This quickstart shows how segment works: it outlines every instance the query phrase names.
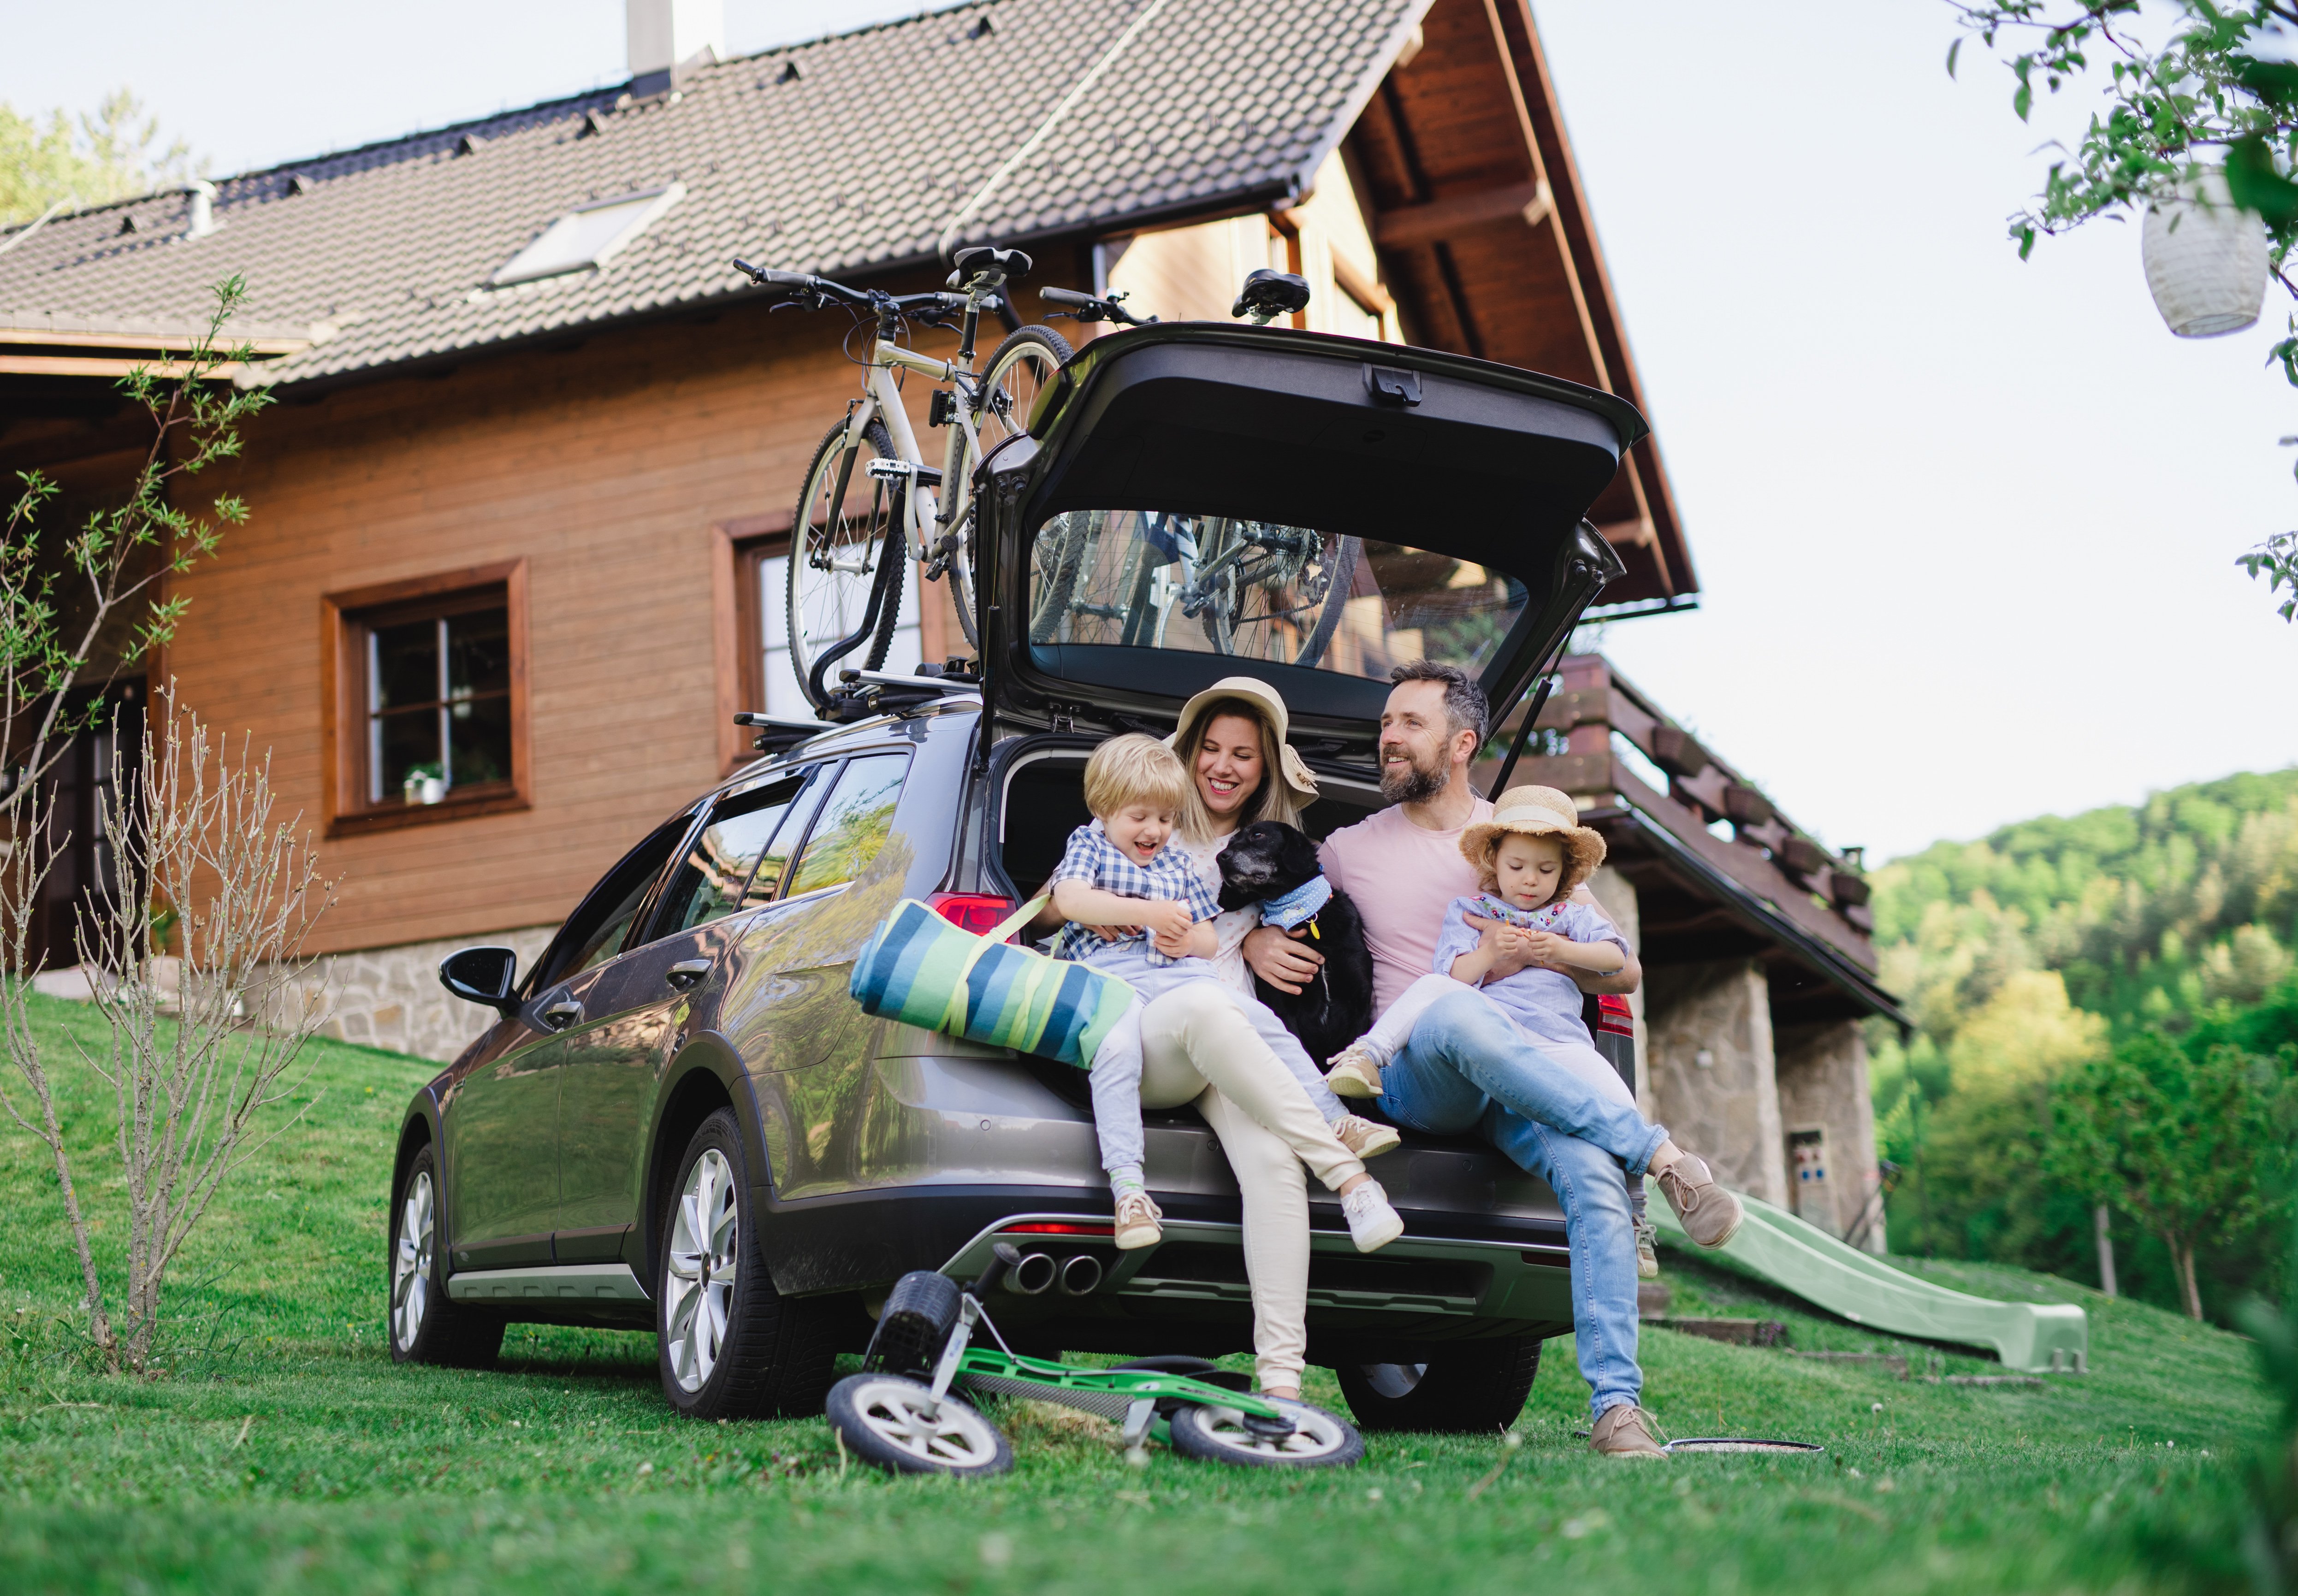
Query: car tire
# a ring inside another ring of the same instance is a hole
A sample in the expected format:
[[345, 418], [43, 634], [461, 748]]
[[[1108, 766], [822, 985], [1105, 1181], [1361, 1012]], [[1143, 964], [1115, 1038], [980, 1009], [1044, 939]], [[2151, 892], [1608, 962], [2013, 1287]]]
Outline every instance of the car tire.
[[1368, 1432], [1490, 1433], [1507, 1429], [1522, 1412], [1537, 1372], [1542, 1342], [1529, 1336], [1504, 1339], [1444, 1344], [1424, 1363], [1399, 1364], [1344, 1363], [1335, 1369], [1344, 1397], [1360, 1427]]
[[839, 1325], [831, 1305], [781, 1296], [773, 1286], [765, 1263], [742, 1140], [732, 1110], [722, 1108], [704, 1121], [686, 1146], [665, 1205], [654, 1272], [660, 1374], [665, 1395], [681, 1413], [700, 1420], [820, 1415], [833, 1376]]
[[434, 1148], [426, 1144], [409, 1162], [393, 1194], [386, 1265], [386, 1339], [394, 1362], [469, 1368], [492, 1367], [500, 1352], [507, 1321], [496, 1314], [455, 1303], [448, 1295], [442, 1195]]

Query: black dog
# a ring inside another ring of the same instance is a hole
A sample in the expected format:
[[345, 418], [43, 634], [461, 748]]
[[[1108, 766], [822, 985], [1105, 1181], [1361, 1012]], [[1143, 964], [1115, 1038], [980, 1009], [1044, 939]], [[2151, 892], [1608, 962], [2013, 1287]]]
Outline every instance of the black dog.
[[[1254, 977], [1255, 993], [1301, 1042], [1318, 1069], [1370, 1028], [1373, 1017], [1372, 962], [1359, 911], [1346, 894], [1335, 889], [1310, 923], [1315, 928], [1304, 944], [1325, 957], [1323, 970], [1297, 996], [1284, 992]], [[1218, 899], [1224, 910], [1280, 897], [1321, 875], [1316, 846], [1301, 830], [1276, 822], [1256, 822], [1240, 829], [1217, 859], [1223, 883]]]

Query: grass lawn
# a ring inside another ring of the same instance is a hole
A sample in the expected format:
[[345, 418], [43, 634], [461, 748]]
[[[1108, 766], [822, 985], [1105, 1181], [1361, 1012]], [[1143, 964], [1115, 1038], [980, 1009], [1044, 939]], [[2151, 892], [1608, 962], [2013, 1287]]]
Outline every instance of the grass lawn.
[[[677, 1420], [659, 1397], [649, 1336], [514, 1327], [498, 1372], [394, 1369], [383, 1344], [384, 1184], [398, 1113], [432, 1065], [352, 1046], [319, 1045], [306, 1117], [232, 1186], [177, 1269], [169, 1379], [139, 1382], [90, 1374], [68, 1329], [76, 1275], [45, 1154], [9, 1126], [0, 1153], [0, 1591], [664, 1590], [1216, 1592], [1577, 1590], [1687, 1592], [2230, 1589], [2246, 1585], [2236, 1543], [2240, 1460], [2263, 1419], [2247, 1349], [2236, 1337], [2045, 1277], [1971, 1265], [1910, 1264], [1926, 1276], [1987, 1294], [2079, 1302], [2092, 1313], [2092, 1373], [2034, 1389], [1958, 1387], [1646, 1329], [1647, 1403], [1674, 1435], [1771, 1434], [1824, 1443], [1820, 1458], [1707, 1457], [1634, 1466], [1591, 1458], [1573, 1434], [1589, 1417], [1568, 1339], [1550, 1343], [1513, 1451], [1494, 1437], [1376, 1436], [1361, 1468], [1299, 1475], [1225, 1469], [1154, 1451], [1145, 1468], [1127, 1466], [1101, 1424], [1055, 1410], [1006, 1410], [1019, 1466], [994, 1483], [894, 1480], [842, 1463], [820, 1420], [701, 1426]], [[1930, 1352], [1814, 1315], [1746, 1280], [1668, 1255], [1674, 1311], [1778, 1318], [1799, 1348]], [[55, 1003], [39, 1011], [57, 1046], [97, 1033], [91, 1012]], [[1342, 1407], [1329, 1376], [1311, 1370], [1310, 1399]], [[1949, 1373], [1991, 1367], [1951, 1354]]]

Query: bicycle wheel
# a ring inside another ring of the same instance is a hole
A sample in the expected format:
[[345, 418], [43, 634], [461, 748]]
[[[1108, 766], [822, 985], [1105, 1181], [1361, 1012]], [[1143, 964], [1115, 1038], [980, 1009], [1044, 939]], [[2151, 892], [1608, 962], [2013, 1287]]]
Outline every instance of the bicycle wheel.
[[[882, 422], [872, 422], [858, 447], [848, 446], [843, 423], [823, 437], [809, 467], [795, 515], [788, 572], [788, 635], [791, 667], [810, 701], [820, 707], [830, 695], [814, 691], [813, 674], [815, 663], [861, 628], [880, 580], [880, 564], [887, 551], [904, 548], [904, 486], [871, 478], [864, 468], [870, 458], [896, 458], [890, 437]], [[872, 633], [855, 648], [863, 668], [877, 669], [884, 661], [897, 620], [906, 559], [897, 554], [882, 577], [885, 588]]]
[[1294, 663], [1313, 667], [1320, 662], [1342, 619], [1360, 555], [1361, 541], [1351, 535], [1336, 539], [1327, 569], [1322, 574], [1321, 607], [1316, 623]]
[[[1062, 335], [1049, 327], [1034, 325], [1017, 329], [998, 345], [983, 373], [974, 419], [979, 451], [961, 460], [961, 483], [970, 484], [980, 459], [1012, 435], [1024, 432], [1040, 394], [1050, 386], [1073, 351]], [[980, 647], [972, 597], [973, 570], [978, 553], [978, 515], [969, 504], [958, 547], [953, 551], [947, 572], [953, 599], [968, 645]], [[960, 484], [946, 484], [945, 494], [959, 492]]]
[[1099, 512], [1070, 511], [1052, 518], [1038, 531], [1033, 553], [1033, 579], [1028, 636], [1033, 644], [1070, 641], [1062, 634], [1070, 617], [1079, 575], [1088, 564], [1102, 517]]

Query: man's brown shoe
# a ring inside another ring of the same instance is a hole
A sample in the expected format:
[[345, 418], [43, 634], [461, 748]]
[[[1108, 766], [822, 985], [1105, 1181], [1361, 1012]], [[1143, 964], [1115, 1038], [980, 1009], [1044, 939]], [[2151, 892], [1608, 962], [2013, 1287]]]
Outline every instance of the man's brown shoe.
[[1591, 1436], [1591, 1450], [1596, 1453], [1616, 1457], [1666, 1459], [1669, 1455], [1651, 1435], [1649, 1416], [1635, 1404], [1618, 1404], [1606, 1410], [1594, 1424]]
[[1654, 1177], [1690, 1238], [1699, 1246], [1711, 1249], [1724, 1246], [1740, 1228], [1745, 1211], [1736, 1196], [1718, 1186], [1704, 1160], [1686, 1153], [1664, 1172]]

